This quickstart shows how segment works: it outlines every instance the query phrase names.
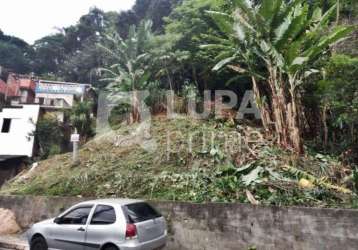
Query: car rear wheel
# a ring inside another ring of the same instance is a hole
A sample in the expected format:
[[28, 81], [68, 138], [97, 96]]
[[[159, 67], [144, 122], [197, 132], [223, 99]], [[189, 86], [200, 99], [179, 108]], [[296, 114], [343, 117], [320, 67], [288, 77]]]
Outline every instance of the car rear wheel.
[[115, 246], [108, 246], [103, 249], [104, 250], [117, 250], [119, 249]]
[[38, 237], [33, 240], [32, 240], [30, 248], [30, 250], [48, 250], [48, 247], [46, 242], [44, 238], [40, 237]]
[[107, 246], [109, 247], [105, 247], [104, 250], [118, 250], [118, 248], [114, 246]]

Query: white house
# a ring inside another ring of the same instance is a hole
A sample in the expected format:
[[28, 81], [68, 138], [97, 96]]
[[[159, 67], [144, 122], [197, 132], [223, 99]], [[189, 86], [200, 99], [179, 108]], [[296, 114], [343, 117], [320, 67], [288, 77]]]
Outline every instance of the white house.
[[1, 161], [13, 158], [24, 157], [33, 157], [34, 138], [33, 133], [35, 132], [38, 119], [40, 111], [40, 105], [24, 105], [14, 108], [4, 108], [0, 114], [0, 161]]
[[57, 115], [59, 121], [64, 122], [64, 110], [72, 108], [76, 100], [78, 101], [82, 101], [87, 98], [88, 92], [91, 88], [91, 85], [87, 84], [74, 83], [42, 80], [39, 80], [36, 85], [35, 95], [35, 103], [40, 105], [42, 110], [46, 112], [51, 112]]

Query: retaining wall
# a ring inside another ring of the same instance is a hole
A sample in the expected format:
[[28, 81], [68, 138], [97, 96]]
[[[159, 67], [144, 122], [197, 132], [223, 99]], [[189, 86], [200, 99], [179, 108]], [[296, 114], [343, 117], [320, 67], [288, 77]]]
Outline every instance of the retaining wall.
[[[167, 249], [208, 250], [246, 250], [251, 247], [255, 249], [286, 250], [290, 249], [305, 250], [313, 249], [318, 250], [326, 250], [358, 249], [358, 211], [352, 210], [272, 207], [254, 206], [244, 204], [221, 204], [217, 203], [207, 204], [177, 203], [169, 202], [151, 202], [167, 217], [170, 237]], [[27, 228], [33, 223], [47, 218], [54, 217], [64, 209], [84, 199], [80, 198], [58, 198], [36, 197], [0, 196], [0, 207], [10, 209], [15, 212], [19, 223], [23, 228]]]

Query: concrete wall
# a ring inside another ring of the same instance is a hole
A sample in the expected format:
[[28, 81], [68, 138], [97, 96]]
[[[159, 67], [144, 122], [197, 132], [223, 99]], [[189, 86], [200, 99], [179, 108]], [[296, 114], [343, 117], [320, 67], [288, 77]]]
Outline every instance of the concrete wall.
[[[253, 246], [258, 249], [286, 250], [291, 249], [298, 250], [326, 250], [358, 249], [358, 211], [350, 210], [295, 208], [264, 207], [241, 204], [194, 204], [188, 203], [154, 202], [153, 204], [166, 216], [169, 222], [168, 228], [171, 235], [167, 249], [204, 250], [246, 250]], [[0, 197], [0, 207], [11, 209], [15, 212], [19, 223], [22, 227], [27, 227], [34, 222], [57, 215], [61, 210], [83, 199], [73, 198], [18, 197]]]

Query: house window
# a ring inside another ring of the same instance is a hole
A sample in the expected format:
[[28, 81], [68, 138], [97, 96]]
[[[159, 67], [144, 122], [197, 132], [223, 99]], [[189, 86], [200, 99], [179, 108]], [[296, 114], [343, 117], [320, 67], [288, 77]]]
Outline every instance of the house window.
[[40, 97], [39, 100], [39, 104], [42, 105], [44, 104], [44, 98]]
[[2, 133], [9, 133], [10, 131], [11, 123], [11, 119], [5, 118], [3, 121], [1, 132]]

